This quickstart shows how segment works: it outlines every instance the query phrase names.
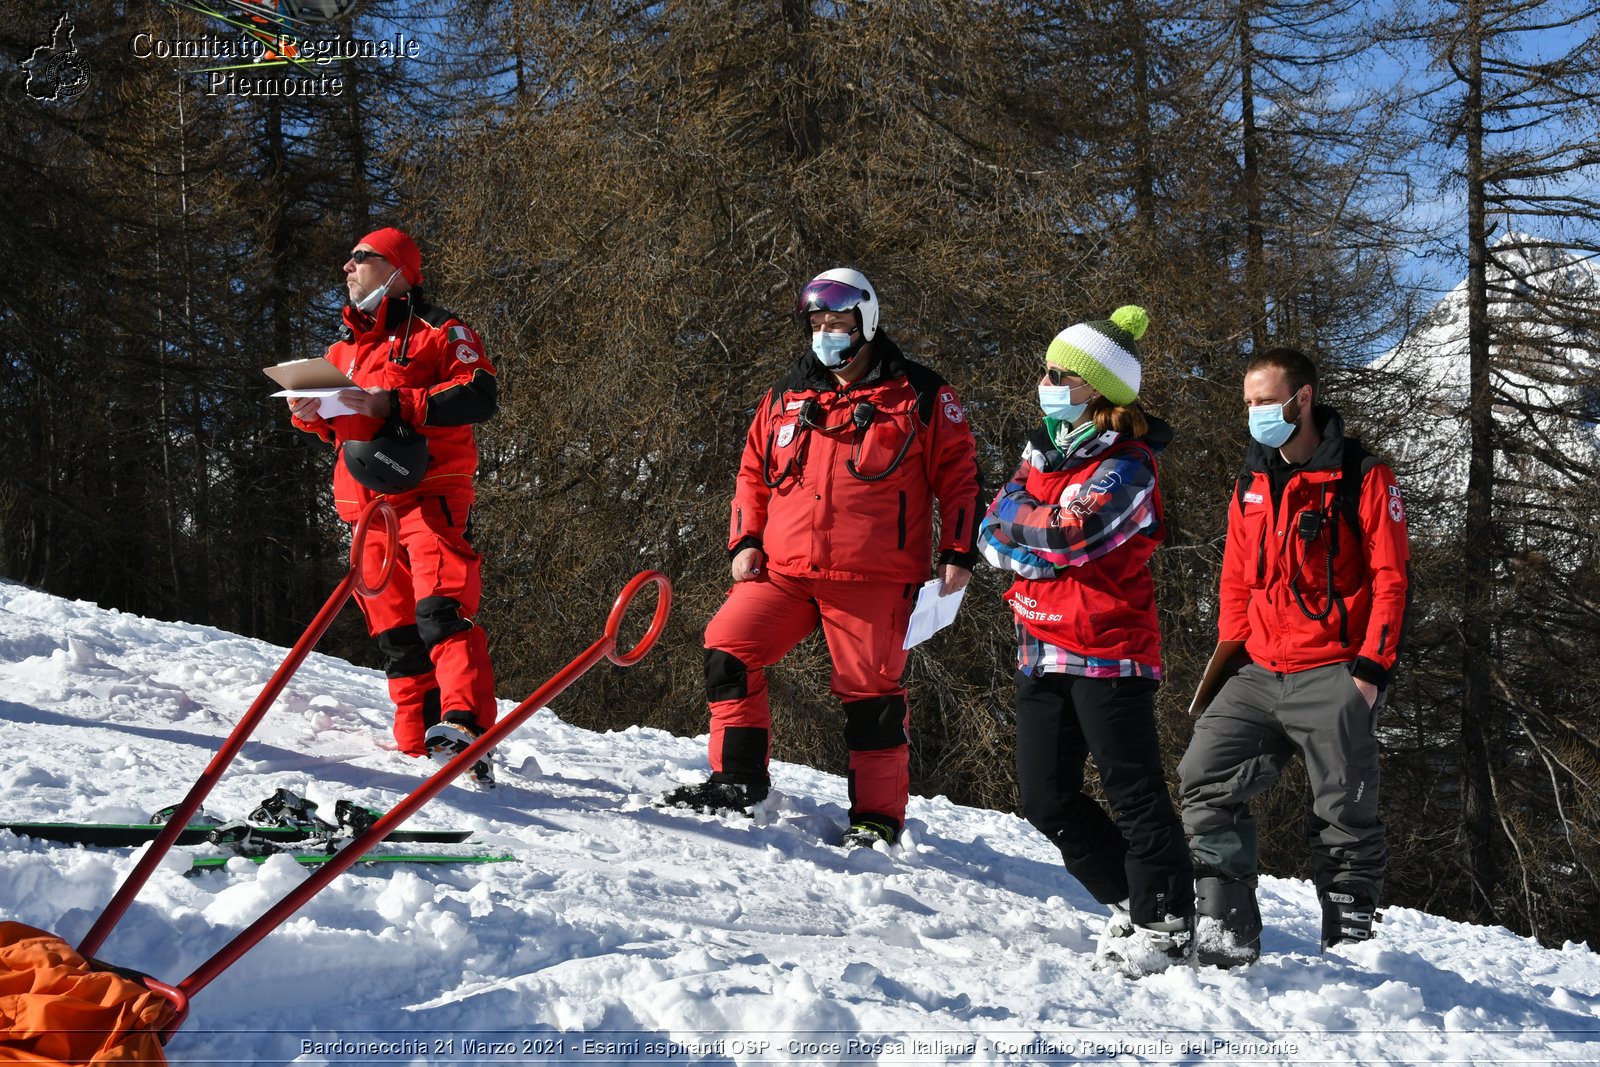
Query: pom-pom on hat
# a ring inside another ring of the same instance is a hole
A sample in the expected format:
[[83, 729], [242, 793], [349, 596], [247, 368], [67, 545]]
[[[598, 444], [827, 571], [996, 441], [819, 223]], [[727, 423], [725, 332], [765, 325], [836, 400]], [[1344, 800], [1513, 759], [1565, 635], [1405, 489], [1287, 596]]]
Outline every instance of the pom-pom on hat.
[[420, 286], [423, 280], [420, 251], [410, 236], [397, 228], [387, 227], [369, 233], [358, 242], [372, 247], [397, 269], [411, 286]]
[[1130, 404], [1137, 398], [1141, 381], [1141, 365], [1136, 343], [1148, 329], [1148, 317], [1144, 308], [1134, 305], [1125, 305], [1113, 312], [1109, 319], [1076, 324], [1060, 332], [1049, 344], [1046, 359], [1048, 365], [1070, 371], [1081, 377], [1110, 401], [1119, 406]]

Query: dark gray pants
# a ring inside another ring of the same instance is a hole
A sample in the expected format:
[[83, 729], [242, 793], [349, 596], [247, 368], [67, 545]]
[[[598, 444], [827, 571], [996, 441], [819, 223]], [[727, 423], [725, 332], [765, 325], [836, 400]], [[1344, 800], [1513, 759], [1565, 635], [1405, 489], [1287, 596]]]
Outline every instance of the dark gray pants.
[[1208, 866], [1231, 878], [1253, 878], [1258, 862], [1255, 827], [1248, 809], [1249, 801], [1272, 786], [1297, 751], [1304, 757], [1311, 791], [1305, 832], [1316, 857], [1316, 882], [1319, 888], [1340, 881], [1364, 882], [1379, 896], [1387, 863], [1386, 833], [1378, 813], [1379, 760], [1375, 726], [1383, 695], [1370, 710], [1344, 663], [1288, 674], [1277, 674], [1252, 663], [1228, 680], [1197, 722], [1191, 743], [1179, 765], [1183, 821], [1196, 867]]

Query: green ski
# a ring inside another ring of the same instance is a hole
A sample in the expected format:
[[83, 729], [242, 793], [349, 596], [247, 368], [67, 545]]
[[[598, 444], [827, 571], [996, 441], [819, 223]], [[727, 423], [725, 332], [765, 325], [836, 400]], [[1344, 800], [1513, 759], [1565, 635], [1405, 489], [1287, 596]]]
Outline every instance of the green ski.
[[[36, 839], [101, 847], [128, 847], [155, 840], [164, 827], [160, 824], [136, 823], [125, 824], [105, 823], [0, 822], [0, 829]], [[246, 825], [236, 824], [191, 824], [185, 827], [176, 840], [177, 845], [195, 845], [213, 842], [222, 843], [240, 839], [247, 833], [253, 839], [278, 843], [301, 841], [323, 835], [334, 828], [319, 829], [305, 826]], [[461, 843], [472, 837], [472, 830], [402, 829], [391, 832], [384, 840], [396, 843]]]
[[[231, 844], [243, 851], [273, 852], [276, 845], [304, 841], [326, 842], [357, 836], [379, 821], [386, 813], [342, 798], [336, 802], [334, 823], [317, 816], [318, 804], [286, 788], [280, 788], [242, 819], [225, 822], [209, 817], [185, 826], [173, 843], [178, 845]], [[37, 839], [103, 847], [128, 847], [156, 840], [179, 807], [174, 805], [156, 811], [147, 823], [75, 822], [0, 822], [0, 829]], [[472, 830], [396, 829], [387, 834], [383, 840], [396, 843], [462, 843], [472, 836]]]
[[[515, 857], [509, 854], [466, 854], [462, 855], [411, 853], [374, 853], [361, 856], [356, 862], [362, 864], [423, 864], [440, 865], [515, 862]], [[233, 859], [244, 859], [259, 865], [271, 857], [262, 855], [250, 856], [196, 856], [192, 861], [191, 870], [196, 871], [223, 867]], [[316, 866], [331, 860], [337, 854], [281, 852], [275, 855], [286, 855], [303, 865]]]

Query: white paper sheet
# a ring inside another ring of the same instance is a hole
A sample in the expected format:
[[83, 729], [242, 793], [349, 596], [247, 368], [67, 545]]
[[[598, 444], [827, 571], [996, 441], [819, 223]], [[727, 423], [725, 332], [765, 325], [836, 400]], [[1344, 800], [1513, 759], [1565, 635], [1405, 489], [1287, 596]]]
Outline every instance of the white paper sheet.
[[903, 644], [903, 649], [911, 649], [951, 623], [955, 618], [967, 587], [946, 595], [941, 595], [942, 583], [937, 576], [924, 584], [920, 589]]
[[275, 397], [316, 397], [321, 398], [318, 409], [318, 414], [325, 419], [356, 412], [339, 399], [339, 394], [347, 391], [349, 387], [338, 387], [336, 388], [321, 388], [287, 389], [270, 394]]

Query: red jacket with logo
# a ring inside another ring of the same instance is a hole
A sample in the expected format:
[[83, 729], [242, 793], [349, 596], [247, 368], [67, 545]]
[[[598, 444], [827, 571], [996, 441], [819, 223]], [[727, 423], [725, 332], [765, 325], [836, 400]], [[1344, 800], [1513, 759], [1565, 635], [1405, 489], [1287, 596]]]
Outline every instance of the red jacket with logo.
[[[1342, 418], [1333, 409], [1318, 405], [1312, 413], [1324, 435], [1316, 453], [1302, 467], [1285, 469], [1275, 452], [1252, 441], [1230, 509], [1220, 589], [1219, 640], [1243, 640], [1249, 657], [1259, 666], [1277, 672], [1295, 672], [1335, 663], [1351, 663], [1354, 676], [1386, 688], [1394, 667], [1407, 601], [1409, 550], [1403, 499], [1390, 467], [1373, 459], [1360, 476], [1359, 503], [1360, 532], [1351, 529], [1338, 500], [1346, 447], [1361, 447], [1344, 435]], [[1285, 481], [1280, 500], [1274, 500], [1271, 467], [1276, 462]]]
[[1038, 639], [1077, 654], [1103, 660], [1128, 660], [1160, 670], [1162, 661], [1154, 582], [1148, 563], [1166, 533], [1154, 451], [1171, 440], [1170, 428], [1152, 417], [1149, 439], [1135, 439], [1110, 430], [1088, 441], [1070, 455], [1062, 455], [1042, 428], [1032, 437], [1021, 468], [991, 506], [980, 530], [981, 552], [993, 563], [1020, 575], [1004, 596], [1021, 626]]
[[879, 332], [870, 351], [875, 364], [864, 379], [841, 389], [810, 353], [761, 402], [750, 427], [737, 479], [728, 544], [734, 553], [752, 545], [763, 549], [768, 569], [788, 576], [919, 582], [929, 577], [935, 499], [941, 516], [937, 559], [971, 569], [975, 564], [975, 530], [984, 510], [974, 440], [964, 409], [953, 389], [935, 372], [905, 358], [893, 341]]
[[[429, 461], [422, 484], [406, 493], [388, 495], [391, 501], [402, 502], [424, 496], [444, 496], [470, 507], [478, 458], [472, 425], [493, 416], [497, 406], [497, 387], [494, 369], [484, 352], [480, 337], [451, 312], [428, 303], [417, 290], [395, 297], [386, 297], [371, 317], [348, 306], [344, 309], [345, 332], [325, 355], [360, 387], [380, 386], [390, 390], [392, 406], [401, 419], [428, 437]], [[296, 426], [342, 448], [343, 442], [370, 440], [378, 434], [385, 420], [363, 415], [349, 414], [309, 422], [293, 419]], [[334, 496], [340, 517], [352, 521], [377, 494], [356, 482], [339, 455], [334, 466]]]

